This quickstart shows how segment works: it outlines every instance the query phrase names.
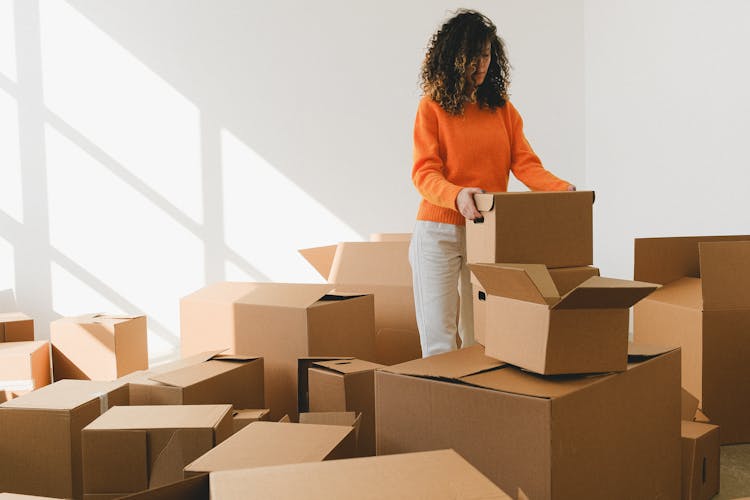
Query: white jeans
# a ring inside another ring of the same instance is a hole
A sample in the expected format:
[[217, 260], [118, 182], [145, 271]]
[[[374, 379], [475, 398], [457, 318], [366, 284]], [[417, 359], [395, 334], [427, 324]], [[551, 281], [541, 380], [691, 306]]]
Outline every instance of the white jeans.
[[412, 270], [416, 317], [419, 331], [423, 357], [450, 351], [456, 349], [456, 337], [457, 331], [463, 348], [474, 344], [472, 297], [470, 274], [466, 261], [465, 226], [425, 221], [417, 221], [413, 233], [409, 250], [409, 258]]

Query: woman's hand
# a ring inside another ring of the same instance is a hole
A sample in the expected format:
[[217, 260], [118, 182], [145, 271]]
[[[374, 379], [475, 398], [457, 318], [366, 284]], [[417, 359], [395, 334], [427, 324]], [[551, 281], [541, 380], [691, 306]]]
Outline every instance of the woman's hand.
[[480, 213], [477, 209], [474, 200], [474, 194], [485, 192], [481, 188], [473, 187], [462, 188], [456, 199], [456, 206], [459, 212], [467, 219], [473, 220], [482, 217]]
[[576, 191], [576, 186], [571, 184], [570, 183], [567, 189], [567, 191]]

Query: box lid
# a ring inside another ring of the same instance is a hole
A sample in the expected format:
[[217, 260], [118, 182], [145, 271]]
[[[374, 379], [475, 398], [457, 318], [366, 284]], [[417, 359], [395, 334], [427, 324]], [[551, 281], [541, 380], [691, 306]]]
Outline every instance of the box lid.
[[129, 321], [138, 318], [145, 317], [141, 315], [111, 314], [105, 313], [92, 313], [71, 317], [66, 317], [53, 321], [53, 323], [64, 323], [87, 324], [97, 324], [112, 325]]
[[702, 287], [703, 308], [707, 310], [726, 309], [745, 309], [750, 308], [750, 241], [732, 241], [728, 242], [702, 242], [698, 244]]
[[235, 409], [233, 412], [233, 418], [244, 419], [261, 420], [265, 417], [270, 413], [270, 409]]
[[235, 282], [221, 282], [206, 287], [182, 299], [188, 301], [195, 301], [214, 302], [230, 304], [235, 303], [265, 306], [283, 306], [295, 308], [307, 308], [325, 295], [334, 288], [332, 284], [307, 284]]
[[546, 305], [555, 303], [559, 298], [558, 292], [545, 265], [541, 264], [501, 264], [484, 263], [480, 264], [470, 264], [469, 267], [481, 285], [489, 294]]
[[343, 374], [351, 374], [374, 370], [385, 367], [385, 365], [352, 358], [347, 360], [334, 360], [320, 361], [313, 363], [313, 366], [317, 366]]
[[88, 425], [85, 429], [90, 430], [103, 430], [107, 429], [118, 430], [158, 429], [199, 428], [213, 428], [223, 419], [226, 414], [232, 412], [232, 405], [159, 405], [157, 406], [115, 406]]
[[38, 350], [48, 344], [48, 341], [19, 341], [17, 342], [0, 342], [0, 358], [6, 357], [25, 356], [30, 356]]
[[475, 500], [507, 500], [511, 498], [453, 450], [436, 451], [391, 455], [314, 463], [296, 464], [212, 473], [210, 480], [211, 493], [214, 497], [227, 499], [258, 498], [327, 500], [356, 498], [370, 500], [388, 499]]
[[551, 307], [555, 309], [598, 309], [602, 308], [609, 309], [616, 309], [629, 308], [647, 296], [660, 287], [660, 285], [649, 283], [593, 276], [569, 292]]
[[470, 347], [415, 360], [380, 369], [391, 373], [443, 379], [458, 379], [466, 376], [507, 365], [503, 362], [484, 355], [484, 348], [480, 345], [475, 345]]
[[[508, 199], [512, 197], [546, 196], [550, 196], [551, 192], [530, 192], [525, 191], [521, 192], [484, 193], [475, 194], [474, 197], [475, 204], [479, 212], [487, 212], [492, 210], [495, 206], [495, 202], [497, 198], [502, 197]], [[592, 205], [594, 203], [595, 197], [595, 193], [592, 191], [577, 191], [575, 192], [560, 192], [554, 194], [560, 194], [567, 196], [590, 197]]]
[[72, 410], [95, 399], [106, 398], [109, 393], [125, 385], [125, 383], [120, 381], [107, 382], [83, 380], [62, 380], [43, 387], [4, 403], [0, 407], [48, 410]]
[[212, 356], [208, 359], [189, 365], [183, 366], [173, 370], [160, 372], [150, 376], [149, 379], [170, 386], [184, 388], [234, 369], [237, 365], [234, 363], [243, 363], [256, 360], [257, 357], [234, 355], [219, 355]]
[[331, 269], [335, 255], [336, 255], [337, 245], [331, 245], [327, 246], [319, 247], [297, 250], [318, 272], [323, 278], [330, 282], [333, 282], [329, 279]]

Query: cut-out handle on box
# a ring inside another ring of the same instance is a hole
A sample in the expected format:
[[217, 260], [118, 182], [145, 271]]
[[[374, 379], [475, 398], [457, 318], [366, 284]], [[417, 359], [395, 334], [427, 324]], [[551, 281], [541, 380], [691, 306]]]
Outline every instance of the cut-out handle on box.
[[484, 217], [479, 217], [474, 219], [473, 218], [473, 223], [476, 224], [480, 224], [484, 223]]
[[482, 301], [486, 301], [486, 293], [482, 291], [479, 291], [478, 294], [478, 300]]

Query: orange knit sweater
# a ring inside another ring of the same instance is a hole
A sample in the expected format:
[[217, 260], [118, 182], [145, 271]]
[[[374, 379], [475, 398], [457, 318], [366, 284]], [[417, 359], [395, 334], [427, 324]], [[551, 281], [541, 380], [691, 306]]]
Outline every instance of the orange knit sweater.
[[496, 110], [482, 109], [475, 103], [466, 103], [463, 116], [451, 115], [444, 111], [437, 102], [428, 97], [423, 97], [419, 104], [414, 127], [414, 162], [412, 172], [413, 182], [423, 198], [416, 219], [461, 225], [465, 225], [465, 218], [457, 211], [455, 202], [459, 191], [464, 187], [478, 187], [488, 192], [506, 192], [510, 172], [533, 191], [566, 191], [571, 184], [558, 178], [544, 168], [523, 134], [522, 118], [510, 102]]

